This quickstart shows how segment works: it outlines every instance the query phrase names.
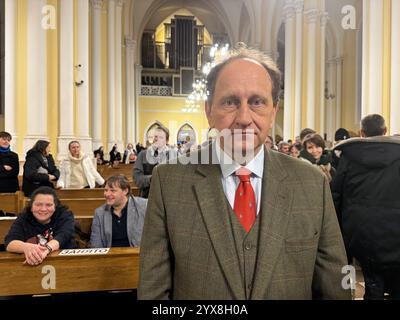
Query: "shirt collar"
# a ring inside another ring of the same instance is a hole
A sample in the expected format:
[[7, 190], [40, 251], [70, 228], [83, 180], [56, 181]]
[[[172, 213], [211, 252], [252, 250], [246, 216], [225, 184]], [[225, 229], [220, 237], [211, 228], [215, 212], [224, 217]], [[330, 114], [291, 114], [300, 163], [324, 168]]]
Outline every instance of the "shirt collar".
[[[238, 170], [242, 166], [230, 157], [220, 146], [219, 139], [215, 139], [216, 141], [215, 145], [217, 158], [220, 165], [223, 177], [226, 178], [231, 175]], [[255, 156], [245, 167], [247, 169], [251, 171], [255, 175], [261, 179], [263, 175], [264, 163], [264, 148], [263, 144], [259, 151]]]

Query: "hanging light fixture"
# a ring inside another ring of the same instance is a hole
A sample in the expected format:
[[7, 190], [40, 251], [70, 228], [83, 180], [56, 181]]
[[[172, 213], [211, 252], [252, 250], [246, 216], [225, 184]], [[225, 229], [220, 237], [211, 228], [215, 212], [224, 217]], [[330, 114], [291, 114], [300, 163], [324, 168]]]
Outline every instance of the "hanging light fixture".
[[209, 93], [207, 90], [207, 82], [206, 78], [211, 69], [216, 65], [216, 61], [226, 56], [229, 50], [229, 44], [226, 44], [220, 48], [218, 44], [215, 44], [210, 50], [210, 54], [211, 62], [207, 62], [202, 69], [203, 77], [199, 80], [197, 80], [192, 84], [193, 90], [187, 98], [185, 102], [185, 107], [181, 109], [183, 112], [192, 113], [196, 113], [200, 112], [201, 103], [202, 105], [206, 101]]

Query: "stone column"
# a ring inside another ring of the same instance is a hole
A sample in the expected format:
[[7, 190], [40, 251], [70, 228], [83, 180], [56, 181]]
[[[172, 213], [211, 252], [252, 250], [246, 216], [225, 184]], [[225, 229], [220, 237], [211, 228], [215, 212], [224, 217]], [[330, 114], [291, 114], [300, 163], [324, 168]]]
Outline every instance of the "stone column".
[[295, 88], [294, 111], [294, 132], [295, 136], [299, 135], [302, 128], [301, 124], [302, 106], [301, 100], [302, 98], [302, 59], [303, 37], [303, 0], [295, 0], [296, 20], [296, 37], [295, 60]]
[[17, 28], [16, 27], [17, 15], [16, 17], [17, 9], [17, 4], [15, 0], [5, 0], [5, 70], [4, 74], [6, 80], [4, 84], [5, 88], [4, 95], [5, 93], [5, 130], [12, 135], [11, 148], [15, 151], [17, 146], [16, 125], [15, 117], [16, 105], [16, 63], [15, 59], [16, 55], [16, 45], [15, 36]]
[[116, 143], [115, 134], [115, 105], [116, 101], [115, 96], [115, 78], [116, 80], [115, 71], [115, 0], [109, 0], [108, 3], [108, 89], [107, 87], [108, 93], [108, 150], [111, 150], [112, 146]]
[[392, 6], [391, 11], [392, 17], [391, 21], [392, 25], [391, 30], [391, 93], [391, 98], [390, 102], [391, 106], [390, 113], [390, 134], [400, 134], [400, 1], [392, 1]]
[[79, 0], [77, 3], [77, 24], [78, 28], [77, 55], [77, 59], [76, 64], [78, 67], [75, 80], [77, 83], [75, 87], [76, 88], [77, 122], [77, 135], [81, 145], [81, 149], [87, 154], [92, 155], [92, 141], [89, 132], [90, 125], [89, 114], [89, 0]]
[[[362, 83], [362, 118], [368, 114], [376, 113], [381, 114], [382, 112], [383, 90], [383, 74], [382, 70], [383, 64], [383, 0], [363, 0], [363, 36]], [[399, 42], [399, 38], [395, 41]]]
[[294, 70], [295, 52], [294, 48], [295, 40], [295, 13], [293, 5], [291, 1], [286, 3], [284, 10], [285, 36], [285, 63], [284, 86], [284, 117], [283, 140], [294, 139], [293, 125], [294, 115], [294, 100], [293, 91], [294, 75], [295, 77]]
[[135, 78], [134, 61], [135, 57], [136, 41], [128, 38], [125, 39], [126, 61], [126, 120], [126, 143], [130, 142], [136, 144], [136, 134], [135, 130], [136, 126], [135, 105], [136, 107], [135, 98], [135, 89], [136, 87]]
[[59, 94], [60, 98], [59, 103], [59, 125], [58, 148], [58, 160], [64, 158], [68, 153], [68, 144], [74, 137], [74, 60], [74, 41], [73, 37], [74, 33], [74, 2], [70, 0], [60, 0], [60, 22], [59, 26], [60, 30], [59, 37], [60, 49], [59, 70]]
[[92, 77], [91, 81], [92, 87], [91, 103], [92, 105], [92, 127], [93, 149], [98, 149], [102, 144], [102, 107], [101, 80], [102, 70], [101, 59], [102, 55], [101, 42], [101, 13], [105, 0], [92, 0], [93, 15], [92, 18], [92, 35], [93, 39], [92, 46], [92, 67], [91, 71]]
[[41, 22], [43, 17], [41, 11], [46, 4], [46, 0], [28, 0], [27, 5], [27, 71], [27, 112], [26, 116], [27, 122], [27, 134], [24, 139], [24, 153], [33, 146], [38, 139], [48, 139], [47, 124], [47, 43], [46, 38], [47, 34], [46, 29], [42, 28]]
[[341, 57], [337, 57], [336, 60], [336, 126], [335, 130], [341, 127], [342, 125], [342, 119], [341, 121], [342, 113], [342, 72], [343, 58]]
[[116, 126], [116, 139], [120, 150], [124, 150], [123, 135], [123, 125], [122, 118], [123, 120], [122, 107], [122, 44], [122, 14], [123, 0], [116, 0], [116, 15], [115, 21], [116, 23], [115, 30], [115, 86], [116, 90], [115, 95], [115, 104]]
[[[139, 99], [141, 87], [141, 76], [143, 67], [141, 65], [137, 64], [135, 66], [135, 85], [136, 83], [135, 90], [135, 106], [136, 106], [134, 110], [135, 111], [135, 115], [136, 135], [136, 142], [140, 141], [142, 137], [141, 133], [139, 133], [139, 113], [138, 109], [139, 103]], [[147, 143], [143, 140], [143, 144]]]
[[326, 100], [326, 129], [327, 137], [328, 141], [334, 141], [334, 132], [336, 131], [335, 124], [335, 117], [334, 100], [337, 96], [333, 93], [336, 89], [335, 75], [336, 73], [336, 60], [332, 59], [327, 62], [327, 83], [328, 93], [336, 96], [331, 99]]
[[320, 70], [320, 118], [319, 131], [322, 137], [324, 137], [324, 133], [326, 133], [325, 126], [325, 118], [326, 114], [325, 109], [325, 98], [324, 94], [326, 77], [325, 72], [325, 52], [326, 26], [328, 18], [328, 14], [326, 12], [321, 14], [321, 18], [320, 27], [321, 31], [320, 38], [321, 43], [320, 64], [321, 69]]
[[316, 25], [319, 14], [318, 10], [312, 9], [305, 12], [306, 20], [308, 25], [307, 40], [307, 102], [306, 107], [307, 117], [306, 126], [315, 130], [316, 126], [315, 112], [316, 96], [316, 91], [315, 93], [316, 84]]

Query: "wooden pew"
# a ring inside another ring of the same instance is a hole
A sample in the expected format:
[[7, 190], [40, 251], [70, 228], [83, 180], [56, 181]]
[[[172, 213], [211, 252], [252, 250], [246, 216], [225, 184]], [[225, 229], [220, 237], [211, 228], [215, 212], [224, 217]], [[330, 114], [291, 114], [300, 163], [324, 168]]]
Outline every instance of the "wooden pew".
[[85, 189], [59, 189], [56, 191], [59, 198], [60, 199], [84, 198], [100, 198], [104, 199], [104, 188], [97, 188], [91, 189], [87, 188]]
[[105, 199], [103, 198], [74, 198], [70, 199], [61, 199], [61, 203], [66, 206], [77, 216], [94, 216], [95, 209], [105, 204]]
[[101, 176], [106, 180], [112, 175], [121, 174], [125, 175], [132, 187], [136, 187], [133, 177], [133, 171], [134, 165], [132, 164], [120, 164], [116, 167], [112, 167], [107, 165], [99, 165], [98, 164], [97, 169]]
[[16, 217], [0, 217], [0, 245], [3, 245], [4, 243], [4, 239], [8, 232], [13, 222], [15, 221]]
[[20, 199], [23, 197], [21, 191], [18, 191], [14, 193], [0, 193], [0, 210], [4, 211], [5, 212], [18, 214], [22, 208], [20, 207], [21, 205]]
[[[58, 252], [53, 252], [40, 266], [31, 266], [23, 264], [24, 258], [22, 254], [16, 254], [4, 252], [0, 252], [0, 296], [26, 295], [59, 293], [103, 291], [136, 289], [138, 283], [139, 261], [139, 248], [111, 248], [108, 254], [102, 255], [86, 255], [60, 256]], [[55, 273], [55, 288], [47, 288], [48, 280]]]
[[[57, 190], [57, 194], [59, 198], [60, 199], [85, 198], [100, 198], [104, 199], [104, 188], [96, 188], [92, 189], [61, 189]], [[135, 187], [131, 189], [133, 195], [135, 196], [139, 196], [139, 192], [140, 190], [136, 187]]]
[[[14, 221], [15, 221], [16, 217], [0, 217], [0, 245], [4, 245], [4, 239]], [[93, 217], [91, 216], [75, 216], [75, 222], [76, 220], [80, 227], [81, 231], [89, 236], [90, 236], [91, 232], [91, 227], [93, 219]]]

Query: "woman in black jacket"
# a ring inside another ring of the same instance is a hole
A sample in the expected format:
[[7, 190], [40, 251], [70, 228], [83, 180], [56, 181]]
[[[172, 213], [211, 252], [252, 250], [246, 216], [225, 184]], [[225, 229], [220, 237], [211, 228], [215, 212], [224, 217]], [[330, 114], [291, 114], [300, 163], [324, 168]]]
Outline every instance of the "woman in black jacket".
[[18, 176], [19, 172], [19, 160], [18, 155], [10, 150], [10, 143], [12, 136], [8, 132], [2, 131], [0, 134], [0, 193], [13, 193], [19, 190]]
[[50, 152], [50, 142], [42, 140], [38, 140], [32, 148], [27, 152], [26, 159], [24, 166], [23, 181], [23, 191], [26, 196], [30, 196], [34, 190], [35, 190], [41, 186], [55, 187], [53, 185], [54, 181], [58, 180], [60, 173], [56, 166], [53, 158]]
[[11, 227], [5, 239], [6, 250], [10, 252], [21, 253], [25, 254], [26, 263], [30, 265], [38, 265], [53, 251], [66, 248], [73, 248], [74, 244], [74, 216], [67, 208], [61, 205], [54, 189], [47, 187], [40, 187], [33, 192], [30, 201], [22, 214], [20, 214]]

